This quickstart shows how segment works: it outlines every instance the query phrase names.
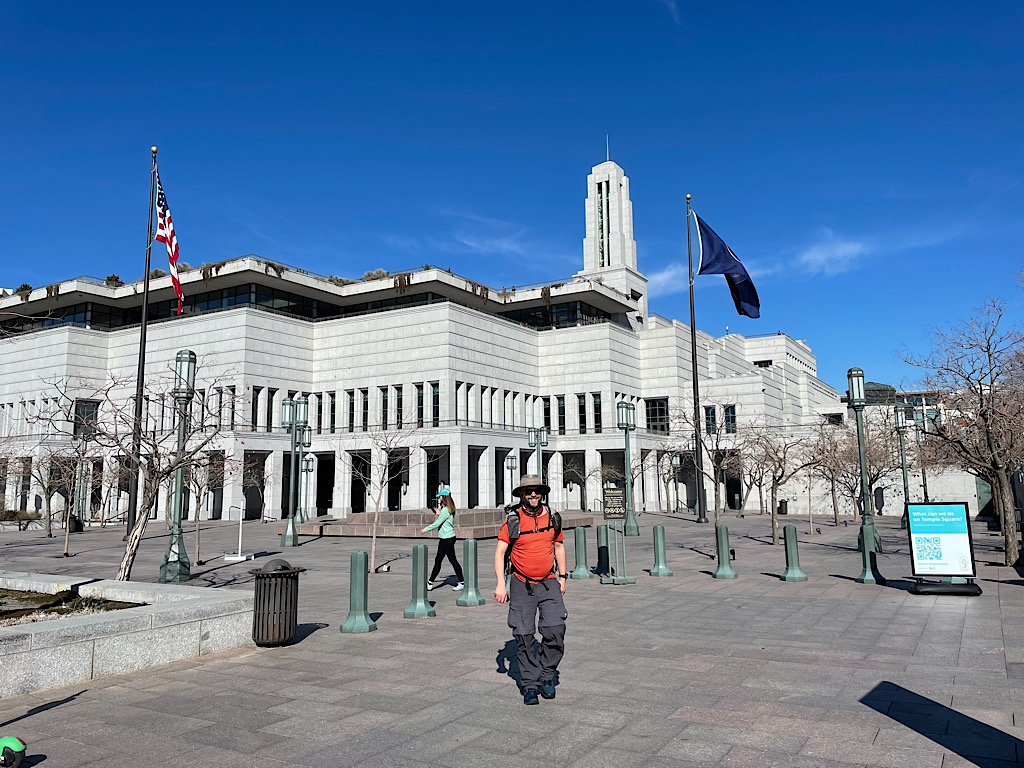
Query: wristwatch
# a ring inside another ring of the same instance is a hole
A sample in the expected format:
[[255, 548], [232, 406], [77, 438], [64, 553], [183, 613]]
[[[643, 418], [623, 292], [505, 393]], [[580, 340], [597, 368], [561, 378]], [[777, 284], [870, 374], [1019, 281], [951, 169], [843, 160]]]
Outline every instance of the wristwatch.
[[557, 577], [561, 579], [568, 579], [568, 574], [559, 573], [558, 575], [557, 573]]

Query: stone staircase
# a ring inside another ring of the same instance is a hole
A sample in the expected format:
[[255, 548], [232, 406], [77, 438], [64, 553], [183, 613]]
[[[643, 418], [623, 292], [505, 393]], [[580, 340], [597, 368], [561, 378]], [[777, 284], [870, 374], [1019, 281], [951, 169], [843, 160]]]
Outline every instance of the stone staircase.
[[[431, 539], [436, 538], [436, 529], [425, 534], [421, 533], [422, 528], [432, 523], [436, 518], [430, 510], [417, 511], [385, 512], [379, 513], [377, 532], [378, 537], [395, 538], [416, 538]], [[373, 518], [372, 514], [355, 514], [343, 519], [324, 516], [313, 519], [298, 526], [299, 535], [308, 536], [343, 536], [368, 537], [372, 535]], [[476, 509], [458, 512], [456, 516], [456, 536], [460, 539], [481, 539], [496, 538], [505, 517], [503, 508], [494, 509]], [[561, 513], [564, 529], [593, 526], [599, 517], [585, 512], [570, 511]], [[285, 523], [281, 522], [275, 527], [279, 534], [284, 532]]]

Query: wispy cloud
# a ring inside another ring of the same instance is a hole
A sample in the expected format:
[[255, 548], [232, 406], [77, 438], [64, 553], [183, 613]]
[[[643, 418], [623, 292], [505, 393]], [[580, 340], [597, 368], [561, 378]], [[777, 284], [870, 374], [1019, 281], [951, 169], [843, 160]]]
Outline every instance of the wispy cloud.
[[870, 247], [864, 242], [839, 236], [830, 228], [822, 226], [817, 241], [802, 250], [797, 256], [797, 262], [812, 274], [822, 274], [828, 276], [844, 273], [856, 268], [858, 259], [870, 252]]
[[681, 26], [681, 21], [680, 12], [676, 0], [658, 0], [658, 2], [668, 9], [676, 25]]
[[673, 263], [658, 271], [647, 275], [648, 283], [648, 295], [652, 298], [688, 291], [688, 266], [681, 263]]

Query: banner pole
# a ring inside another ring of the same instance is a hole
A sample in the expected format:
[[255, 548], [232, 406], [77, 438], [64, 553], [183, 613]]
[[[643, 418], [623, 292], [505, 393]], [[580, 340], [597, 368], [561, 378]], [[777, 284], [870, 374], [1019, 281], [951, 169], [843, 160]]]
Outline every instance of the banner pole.
[[158, 147], [152, 146], [151, 182], [150, 186], [144, 273], [138, 360], [133, 422], [130, 462], [129, 500], [127, 514], [127, 531], [123, 540], [127, 540], [135, 526], [138, 507], [138, 494], [139, 472], [141, 460], [140, 452], [147, 331], [150, 277], [151, 251], [153, 239], [153, 213]]
[[694, 300], [694, 276], [692, 264], [692, 244], [690, 227], [691, 211], [691, 195], [686, 193], [686, 212], [689, 284], [692, 383], [694, 417], [694, 449], [695, 477], [697, 496], [696, 502], [697, 508], [697, 523], [707, 523], [706, 506], [703, 471], [702, 444], [700, 437], [700, 406]]

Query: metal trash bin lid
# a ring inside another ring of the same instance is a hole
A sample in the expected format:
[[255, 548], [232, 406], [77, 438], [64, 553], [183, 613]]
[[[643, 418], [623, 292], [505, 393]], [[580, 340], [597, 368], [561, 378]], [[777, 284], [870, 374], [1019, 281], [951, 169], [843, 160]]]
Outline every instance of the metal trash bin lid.
[[276, 558], [269, 561], [260, 569], [253, 569], [249, 571], [249, 574], [266, 576], [271, 575], [293, 575], [303, 572], [308, 569], [302, 568], [294, 568], [286, 561], [280, 558]]

